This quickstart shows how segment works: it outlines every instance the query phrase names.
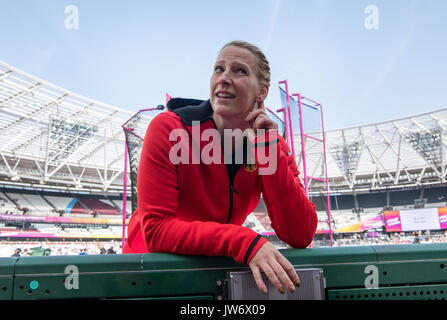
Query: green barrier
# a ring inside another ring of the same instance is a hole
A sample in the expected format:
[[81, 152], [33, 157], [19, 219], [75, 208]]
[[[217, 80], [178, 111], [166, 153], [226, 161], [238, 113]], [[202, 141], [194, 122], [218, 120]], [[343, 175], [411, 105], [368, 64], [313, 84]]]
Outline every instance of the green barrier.
[[[248, 266], [236, 263], [232, 259], [221, 257], [204, 257], [154, 253], [150, 254], [118, 255], [56, 256], [42, 256], [0, 259], [0, 298], [5, 300], [46, 299], [78, 299], [82, 298], [107, 299], [216, 299], [224, 298], [222, 280], [228, 279], [228, 272], [249, 270]], [[352, 299], [444, 299], [447, 294], [447, 244], [414, 244], [404, 245], [290, 249], [281, 251], [296, 269], [307, 268], [322, 268], [326, 282], [326, 298], [335, 300]]]
[[13, 257], [9, 258], [0, 258], [0, 300], [11, 300], [13, 296], [13, 286], [14, 266], [19, 258]]

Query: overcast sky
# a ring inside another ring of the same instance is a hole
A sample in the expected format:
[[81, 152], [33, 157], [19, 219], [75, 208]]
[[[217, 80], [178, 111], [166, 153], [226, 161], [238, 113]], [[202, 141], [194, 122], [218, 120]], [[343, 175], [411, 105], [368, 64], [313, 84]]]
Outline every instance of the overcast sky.
[[38, 77], [79, 94], [122, 108], [134, 111], [165, 102], [166, 92], [175, 97], [207, 99], [209, 95], [209, 80], [218, 51], [226, 43], [232, 40], [245, 40], [259, 46], [269, 59], [272, 71], [272, 82], [266, 105], [275, 110], [280, 107], [278, 81], [287, 80], [291, 93], [300, 93], [323, 104], [326, 129], [342, 128], [395, 119], [447, 107], [447, 1], [443, 0], [354, 0], [228, 0], [224, 1], [202, 0], [198, 1], [107, 0], [0, 0], [0, 60]]

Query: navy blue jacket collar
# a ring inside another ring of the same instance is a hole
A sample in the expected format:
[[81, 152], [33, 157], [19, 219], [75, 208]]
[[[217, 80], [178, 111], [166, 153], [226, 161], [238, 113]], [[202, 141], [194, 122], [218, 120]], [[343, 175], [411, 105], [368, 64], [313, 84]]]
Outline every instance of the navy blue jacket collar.
[[178, 115], [182, 120], [187, 125], [191, 126], [193, 121], [200, 121], [200, 123], [207, 121], [212, 119], [213, 111], [212, 107], [209, 100], [188, 99], [180, 98], [174, 98], [168, 101], [167, 106], [168, 110], [172, 111]]

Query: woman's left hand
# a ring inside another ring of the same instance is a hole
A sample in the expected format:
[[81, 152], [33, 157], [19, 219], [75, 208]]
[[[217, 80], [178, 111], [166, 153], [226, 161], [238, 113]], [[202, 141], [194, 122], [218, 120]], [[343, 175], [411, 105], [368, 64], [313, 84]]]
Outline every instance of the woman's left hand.
[[276, 289], [283, 295], [287, 290], [292, 293], [294, 292], [296, 287], [300, 286], [300, 280], [293, 266], [279, 251], [274, 245], [267, 241], [265, 244], [263, 244], [252, 258], [249, 264], [253, 274], [254, 279], [258, 287], [263, 293], [267, 294], [267, 287], [263, 280], [262, 281], [261, 271], [265, 273], [267, 277]]

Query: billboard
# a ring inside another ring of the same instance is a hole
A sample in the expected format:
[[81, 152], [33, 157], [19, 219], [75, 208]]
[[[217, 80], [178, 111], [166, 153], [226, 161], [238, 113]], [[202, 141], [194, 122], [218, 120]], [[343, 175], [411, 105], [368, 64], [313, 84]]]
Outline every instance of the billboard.
[[434, 230], [447, 229], [447, 210], [446, 206], [441, 208], [432, 208], [414, 209], [395, 211], [385, 211], [384, 216], [385, 224], [387, 232], [413, 231], [426, 230]]

